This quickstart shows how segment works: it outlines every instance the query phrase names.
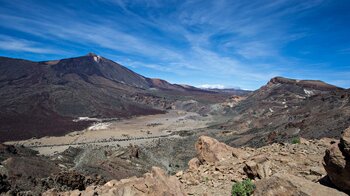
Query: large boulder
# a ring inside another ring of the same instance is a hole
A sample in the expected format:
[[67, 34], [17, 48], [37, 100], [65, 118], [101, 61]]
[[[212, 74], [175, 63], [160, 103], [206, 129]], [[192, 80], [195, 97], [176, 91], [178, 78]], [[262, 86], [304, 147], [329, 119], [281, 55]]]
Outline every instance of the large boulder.
[[254, 196], [295, 196], [299, 195], [308, 196], [346, 196], [346, 194], [337, 190], [309, 181], [305, 179], [288, 174], [276, 173], [271, 177], [260, 180], [255, 183], [256, 187], [254, 191]]
[[341, 150], [344, 154], [346, 157], [350, 157], [350, 127], [344, 131], [341, 138], [340, 137], [340, 142], [339, 146]]
[[324, 167], [327, 172], [329, 178], [334, 185], [341, 190], [348, 192], [350, 192], [350, 127], [343, 132], [343, 133], [341, 137], [340, 142], [337, 142], [333, 143], [329, 149], [327, 149], [324, 157]]
[[195, 146], [197, 153], [197, 157], [201, 163], [202, 162], [214, 163], [221, 160], [233, 157], [241, 158], [246, 156], [245, 152], [239, 149], [231, 147], [225, 144], [220, 142], [213, 138], [206, 136], [200, 136], [198, 140], [195, 145]]
[[146, 173], [143, 177], [139, 178], [134, 177], [120, 180], [121, 181], [113, 180], [108, 182], [102, 186], [89, 186], [83, 191], [78, 190], [60, 193], [54, 190], [49, 190], [42, 195], [58, 195], [62, 196], [85, 195], [89, 196], [98, 195], [104, 195], [127, 196], [137, 196], [141, 195], [156, 196], [168, 196], [177, 195], [181, 196], [186, 194], [181, 184], [176, 177], [172, 176], [167, 176], [163, 170], [157, 167], [153, 167], [151, 173]]
[[248, 178], [253, 179], [258, 178], [260, 179], [265, 178], [271, 176], [272, 173], [271, 168], [271, 163], [266, 156], [262, 156], [261, 155], [245, 162], [245, 166], [243, 168], [244, 171], [248, 177]]

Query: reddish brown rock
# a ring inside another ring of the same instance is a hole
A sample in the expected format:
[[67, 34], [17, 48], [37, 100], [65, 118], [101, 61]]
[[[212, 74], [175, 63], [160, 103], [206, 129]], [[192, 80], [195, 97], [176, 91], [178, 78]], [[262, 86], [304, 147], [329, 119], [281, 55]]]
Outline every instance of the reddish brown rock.
[[197, 152], [197, 156], [199, 160], [199, 161], [204, 162], [213, 163], [225, 159], [233, 157], [239, 158], [247, 156], [245, 152], [239, 149], [234, 148], [227, 145], [207, 136], [200, 136], [195, 146]]
[[197, 170], [200, 165], [200, 160], [199, 162], [198, 158], [193, 158], [188, 162], [189, 170]]
[[350, 127], [346, 129], [343, 133], [341, 138], [340, 139], [340, 146], [339, 146], [341, 150], [345, 155], [346, 157], [350, 157]]
[[260, 179], [268, 177], [272, 174], [270, 166], [271, 165], [270, 161], [267, 160], [259, 162], [254, 161], [250, 160], [250, 161], [245, 162], [245, 165], [243, 169], [247, 176], [251, 179], [259, 178]]
[[348, 192], [350, 192], [350, 155], [349, 151], [350, 137], [350, 130], [349, 128], [344, 131], [340, 140], [340, 142], [333, 143], [329, 149], [327, 149], [324, 158], [324, 167], [332, 183], [341, 190]]
[[309, 181], [305, 179], [288, 174], [277, 173], [271, 177], [260, 180], [255, 183], [256, 187], [254, 192], [254, 196], [295, 196], [299, 195], [308, 196], [345, 196], [346, 194], [337, 190]]

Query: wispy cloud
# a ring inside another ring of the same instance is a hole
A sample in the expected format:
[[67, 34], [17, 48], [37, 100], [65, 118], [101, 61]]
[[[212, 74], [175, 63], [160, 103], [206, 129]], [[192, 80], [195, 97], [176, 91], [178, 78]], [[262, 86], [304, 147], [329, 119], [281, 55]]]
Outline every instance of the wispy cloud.
[[343, 54], [350, 54], [350, 48], [346, 48], [338, 50], [338, 53]]
[[[178, 76], [178, 82], [184, 83], [188, 81], [199, 84], [207, 83], [220, 84], [227, 86], [247, 85], [241, 87], [249, 89], [256, 88], [274, 76], [279, 75], [286, 75], [304, 66], [304, 62], [297, 57], [285, 55], [284, 48], [290, 43], [310, 36], [309, 30], [306, 26], [300, 27], [295, 25], [296, 21], [310, 11], [323, 5], [326, 0], [316, 0], [291, 2], [286, 0], [276, 1], [232, 1], [228, 0], [208, 1], [192, 0], [188, 1], [126, 0], [102, 0], [96, 1], [64, 3], [54, 2], [44, 2], [35, 0], [21, 1], [16, 0], [6, 1], [0, 0], [5, 6], [0, 7], [0, 27], [23, 33], [16, 38], [0, 39], [1, 49], [37, 53], [54, 53], [68, 49], [79, 55], [82, 49], [93, 50], [103, 55], [107, 54], [114, 60], [130, 67], [137, 71], [145, 72], [149, 76], [153, 73], [172, 73]], [[35, 41], [28, 39], [25, 35], [36, 37]], [[44, 45], [51, 42], [50, 46]]]
[[40, 43], [11, 37], [10, 36], [0, 35], [0, 49], [4, 50], [15, 51], [20, 51], [33, 53], [46, 54], [52, 54], [63, 53], [63, 51], [62, 50], [46, 48], [48, 47], [44, 46]]

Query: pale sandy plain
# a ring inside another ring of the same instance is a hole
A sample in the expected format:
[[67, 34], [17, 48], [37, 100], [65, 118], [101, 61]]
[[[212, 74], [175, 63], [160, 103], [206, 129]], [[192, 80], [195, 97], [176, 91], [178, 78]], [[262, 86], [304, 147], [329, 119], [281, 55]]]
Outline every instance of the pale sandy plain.
[[14, 141], [6, 142], [6, 144], [24, 145], [38, 151], [41, 155], [51, 155], [62, 152], [71, 146], [76, 147], [87, 145], [100, 145], [124, 146], [132, 144], [141, 145], [150, 145], [160, 138], [163, 137], [179, 137], [174, 132], [204, 128], [212, 121], [212, 117], [210, 116], [203, 117], [196, 113], [177, 110], [171, 110], [164, 114], [151, 115], [136, 117], [129, 119], [119, 120], [101, 123], [97, 122], [95, 124], [84, 130], [70, 133], [66, 135], [57, 137], [47, 137], [18, 141]]

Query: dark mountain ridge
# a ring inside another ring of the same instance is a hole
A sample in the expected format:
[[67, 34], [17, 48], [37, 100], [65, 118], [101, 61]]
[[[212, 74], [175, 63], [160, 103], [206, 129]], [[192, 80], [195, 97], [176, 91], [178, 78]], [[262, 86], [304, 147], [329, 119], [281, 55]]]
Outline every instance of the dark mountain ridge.
[[339, 137], [341, 131], [350, 126], [350, 91], [320, 81], [306, 80], [296, 80], [278, 77], [274, 77], [266, 85], [251, 93], [248, 97], [233, 108], [228, 109], [227, 114], [233, 116], [232, 119], [220, 125], [222, 129], [229, 130], [238, 131], [241, 137], [240, 139], [230, 141], [232, 145], [238, 145], [243, 141], [249, 140], [251, 146], [260, 146], [274, 142], [287, 141], [294, 137], [314, 138], [331, 137]]
[[287, 84], [294, 85], [307, 88], [311, 88], [313, 89], [326, 91], [335, 90], [344, 90], [344, 89], [324, 82], [319, 80], [300, 80], [292, 79], [281, 77], [274, 77], [269, 81], [268, 85], [271, 84]]

